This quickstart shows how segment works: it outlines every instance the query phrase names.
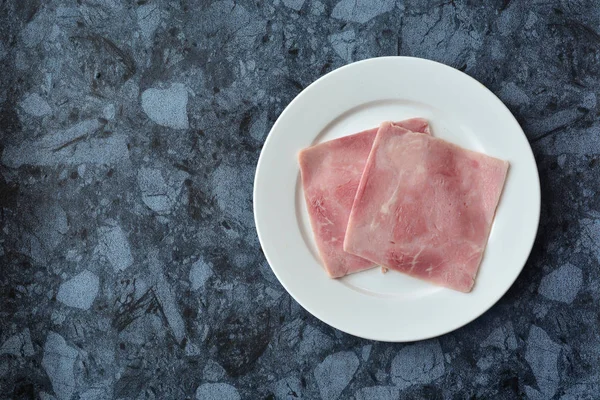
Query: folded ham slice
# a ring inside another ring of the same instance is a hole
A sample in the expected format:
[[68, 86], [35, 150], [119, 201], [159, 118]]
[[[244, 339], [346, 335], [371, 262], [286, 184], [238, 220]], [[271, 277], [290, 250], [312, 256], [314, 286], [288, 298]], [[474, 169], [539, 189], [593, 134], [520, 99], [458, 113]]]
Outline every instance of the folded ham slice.
[[[335, 278], [374, 267], [373, 262], [345, 252], [343, 246], [348, 220], [360, 179], [378, 129], [374, 128], [352, 135], [322, 143], [303, 150], [299, 153], [299, 160], [303, 187], [309, 215], [317, 246], [325, 268], [330, 277]], [[416, 118], [395, 123], [410, 131], [430, 134], [427, 120]]]
[[410, 132], [399, 124], [387, 122], [380, 127], [364, 170], [349, 219], [343, 250], [375, 263], [439, 285], [463, 292], [471, 291], [490, 231], [495, 212], [507, 174], [508, 162], [462, 148], [438, 138]]

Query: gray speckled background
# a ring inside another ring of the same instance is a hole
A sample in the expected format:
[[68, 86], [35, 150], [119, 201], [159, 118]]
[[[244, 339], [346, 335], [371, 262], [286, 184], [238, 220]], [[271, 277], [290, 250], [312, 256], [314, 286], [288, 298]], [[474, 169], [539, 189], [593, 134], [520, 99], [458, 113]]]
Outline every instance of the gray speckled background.
[[[594, 399], [600, 397], [600, 199], [598, 195], [600, 139], [597, 96], [600, 85], [600, 7], [595, 0], [516, 1], [336, 0], [215, 1], [121, 0], [11, 0], [0, 2], [0, 223], [0, 397], [15, 399], [351, 399]], [[541, 223], [534, 251], [517, 282], [499, 303], [474, 323], [440, 338], [411, 344], [386, 344], [359, 339], [332, 329], [309, 315], [286, 294], [265, 262], [254, 229], [251, 198], [254, 168], [265, 136], [282, 109], [303, 88], [323, 74], [349, 62], [370, 57], [401, 54], [433, 59], [454, 66], [479, 80], [506, 102], [526, 131], [538, 160], [543, 196]]]

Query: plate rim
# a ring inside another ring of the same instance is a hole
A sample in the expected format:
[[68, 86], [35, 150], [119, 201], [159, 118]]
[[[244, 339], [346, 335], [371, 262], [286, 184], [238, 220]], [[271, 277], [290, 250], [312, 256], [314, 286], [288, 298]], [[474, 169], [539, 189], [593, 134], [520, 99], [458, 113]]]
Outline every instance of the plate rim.
[[[255, 226], [261, 249], [269, 266], [280, 283], [291, 297], [306, 311], [324, 323], [347, 334], [369, 340], [394, 343], [407, 343], [439, 337], [464, 327], [480, 317], [497, 304], [499, 300], [503, 298], [521, 274], [530, 257], [538, 235], [541, 215], [541, 186], [538, 166], [529, 140], [515, 116], [499, 97], [483, 84], [473, 77], [453, 67], [440, 62], [424, 58], [408, 56], [385, 56], [370, 58], [346, 64], [323, 75], [311, 83], [295, 96], [280, 114], [264, 140], [256, 166], [253, 185], [253, 212]], [[325, 319], [319, 310], [308, 306], [291, 290], [274, 267], [264, 245], [265, 240], [261, 231], [256, 201], [258, 189], [257, 181], [264, 159], [265, 150], [280, 122], [290, 111], [295, 103], [309, 91], [313, 89], [319, 82], [345, 70], [363, 64], [396, 61], [408, 61], [429, 63], [441, 68], [447, 69], [454, 73], [458, 73], [479, 85], [498, 106], [504, 109], [518, 128], [527, 145], [527, 155], [535, 169], [535, 192], [537, 199], [535, 203], [535, 224], [531, 242], [528, 246], [527, 255], [508, 285], [486, 306], [465, 321], [461, 321], [457, 324], [449, 324], [448, 328], [423, 335], [416, 339], [407, 340], [372, 337], [351, 332], [341, 327], [335, 322], [330, 322]]]

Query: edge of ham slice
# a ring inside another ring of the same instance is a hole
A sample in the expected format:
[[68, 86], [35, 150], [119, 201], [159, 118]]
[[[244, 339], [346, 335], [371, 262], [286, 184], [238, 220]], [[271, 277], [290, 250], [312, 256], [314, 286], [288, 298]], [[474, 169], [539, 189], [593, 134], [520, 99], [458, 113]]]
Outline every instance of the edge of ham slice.
[[471, 291], [485, 248], [506, 177], [509, 162], [465, 149], [433, 136], [415, 134], [393, 123], [387, 122], [381, 125], [373, 145], [359, 185], [349, 219], [343, 250], [386, 267], [435, 284], [464, 292]]
[[[379, 128], [373, 128], [359, 133], [324, 142], [300, 151], [298, 156], [304, 193], [313, 232], [324, 267], [330, 277], [337, 278], [374, 267], [373, 262], [343, 251], [343, 243], [349, 216], [365, 165]], [[430, 134], [429, 122], [421, 118], [415, 118], [398, 122], [397, 126], [402, 126], [411, 131]]]

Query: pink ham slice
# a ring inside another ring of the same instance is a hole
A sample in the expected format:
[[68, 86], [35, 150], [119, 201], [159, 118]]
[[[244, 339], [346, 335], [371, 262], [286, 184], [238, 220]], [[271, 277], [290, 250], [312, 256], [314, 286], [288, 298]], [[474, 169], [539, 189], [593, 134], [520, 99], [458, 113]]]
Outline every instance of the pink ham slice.
[[[305, 198], [315, 239], [325, 268], [330, 277], [335, 278], [374, 267], [373, 262], [345, 252], [343, 246], [349, 216], [360, 179], [378, 129], [374, 128], [352, 135], [322, 143], [303, 150], [298, 154]], [[410, 131], [430, 134], [427, 120], [416, 118], [396, 123]]]
[[411, 133], [401, 126], [388, 122], [380, 127], [362, 176], [348, 223], [344, 246], [345, 251], [381, 265], [436, 284], [463, 292], [471, 291], [479, 267], [508, 169], [508, 162], [468, 150], [431, 136]]

